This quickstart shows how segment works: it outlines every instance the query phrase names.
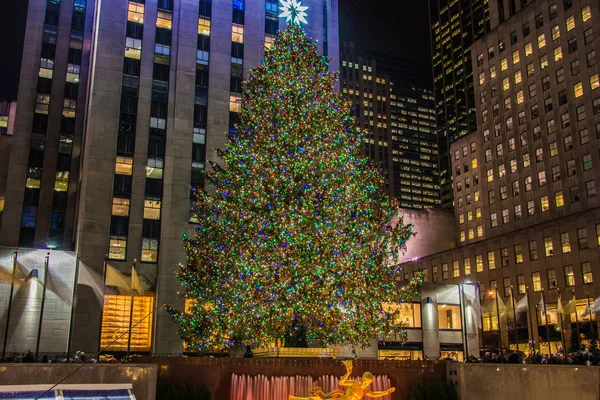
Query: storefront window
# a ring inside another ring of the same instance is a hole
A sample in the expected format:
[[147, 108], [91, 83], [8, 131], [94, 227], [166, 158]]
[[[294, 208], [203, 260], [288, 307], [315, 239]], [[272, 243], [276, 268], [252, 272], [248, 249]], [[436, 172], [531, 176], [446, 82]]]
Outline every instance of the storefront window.
[[456, 305], [438, 305], [438, 309], [439, 329], [461, 329], [461, 317], [460, 306]]
[[102, 319], [101, 348], [111, 351], [126, 351], [128, 347], [128, 340], [129, 336], [127, 333], [130, 325], [131, 313], [131, 301], [133, 297], [133, 318], [131, 322], [132, 329], [130, 346], [133, 351], [150, 351], [151, 347], [152, 331], [152, 313], [154, 300], [154, 296], [136, 296], [104, 294], [104, 305]]
[[400, 304], [395, 304], [389, 305], [389, 310], [392, 311], [400, 310], [399, 320], [403, 323], [405, 327], [410, 328], [421, 328], [421, 305], [418, 303], [402, 303]]
[[446, 360], [452, 360], [460, 362], [464, 362], [464, 356], [463, 351], [441, 351], [441, 358], [439, 359]]
[[423, 350], [379, 350], [379, 359], [382, 360], [423, 360]]

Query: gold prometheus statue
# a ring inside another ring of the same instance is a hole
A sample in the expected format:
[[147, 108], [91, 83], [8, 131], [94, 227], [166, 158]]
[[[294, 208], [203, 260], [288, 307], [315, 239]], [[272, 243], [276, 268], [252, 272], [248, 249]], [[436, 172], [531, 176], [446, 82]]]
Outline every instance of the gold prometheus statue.
[[288, 400], [316, 400], [327, 399], [350, 400], [360, 400], [365, 397], [370, 398], [378, 398], [383, 397], [394, 392], [395, 388], [391, 388], [383, 392], [374, 392], [367, 388], [374, 380], [373, 374], [369, 372], [364, 373], [360, 382], [351, 380], [347, 380], [352, 372], [353, 365], [351, 360], [342, 362], [346, 369], [346, 373], [340, 380], [338, 384], [339, 386], [347, 388], [346, 391], [338, 389], [326, 394], [320, 387], [314, 387], [309, 390], [310, 397], [297, 397], [290, 395]]

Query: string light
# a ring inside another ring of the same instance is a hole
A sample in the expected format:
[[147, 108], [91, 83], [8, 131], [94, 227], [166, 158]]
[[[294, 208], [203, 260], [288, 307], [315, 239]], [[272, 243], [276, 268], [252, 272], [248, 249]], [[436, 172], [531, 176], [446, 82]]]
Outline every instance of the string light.
[[298, 25], [290, 24], [265, 51], [265, 59], [244, 81], [239, 123], [229, 137], [226, 147], [217, 151], [224, 164], [211, 163], [212, 171], [206, 174], [212, 191], [198, 193], [198, 226], [194, 237], [183, 236], [189, 262], [176, 273], [182, 284], [182, 296], [189, 300], [187, 310], [166, 309], [177, 324], [180, 335], [190, 350], [216, 350], [236, 345], [264, 347], [284, 338], [292, 325], [302, 324], [309, 343], [315, 340], [324, 345], [368, 346], [373, 338], [395, 336], [407, 339], [400, 319], [401, 308], [389, 306], [417, 296], [422, 277], [418, 275], [402, 288], [395, 279], [400, 274], [399, 257], [412, 233], [412, 226], [403, 225], [401, 216], [392, 224], [399, 205], [385, 193], [383, 176], [362, 153], [363, 136], [356, 131], [350, 103], [335, 90], [338, 74], [329, 72], [328, 60], [318, 55], [316, 45]]

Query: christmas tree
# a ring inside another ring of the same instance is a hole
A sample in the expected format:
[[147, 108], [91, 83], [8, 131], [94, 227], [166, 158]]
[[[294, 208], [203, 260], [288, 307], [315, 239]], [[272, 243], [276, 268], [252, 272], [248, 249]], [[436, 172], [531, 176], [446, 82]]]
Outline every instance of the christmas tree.
[[337, 74], [329, 72], [327, 59], [317, 54], [317, 45], [309, 39], [303, 29], [291, 23], [265, 52], [265, 59], [244, 81], [239, 124], [229, 137], [226, 148], [218, 151], [223, 165], [212, 163], [207, 176], [211, 191], [198, 193], [198, 227], [194, 237], [183, 236], [189, 262], [177, 272], [188, 306], [186, 311], [167, 308], [189, 350], [219, 349], [234, 345], [265, 346], [288, 337], [291, 329], [301, 328], [309, 343], [316, 340], [325, 345], [367, 346], [371, 339], [403, 332], [396, 307], [389, 306], [418, 295], [420, 276], [401, 288], [396, 280], [399, 275], [398, 259], [412, 233], [412, 227], [403, 225], [396, 203], [384, 192], [382, 173], [362, 155], [364, 137], [355, 131], [350, 103], [336, 90]]

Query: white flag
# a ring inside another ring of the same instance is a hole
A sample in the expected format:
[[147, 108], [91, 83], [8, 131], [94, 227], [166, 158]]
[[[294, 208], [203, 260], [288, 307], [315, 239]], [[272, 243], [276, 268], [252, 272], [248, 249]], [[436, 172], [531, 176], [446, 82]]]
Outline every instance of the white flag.
[[529, 307], [528, 302], [528, 296], [526, 295], [516, 303], [516, 314], [518, 315], [523, 312], [525, 312], [527, 311]]

